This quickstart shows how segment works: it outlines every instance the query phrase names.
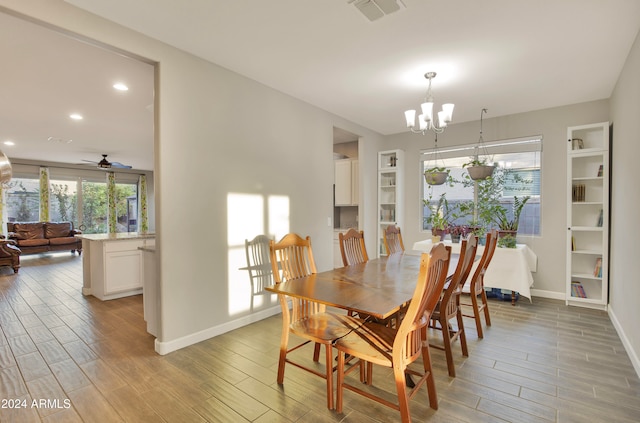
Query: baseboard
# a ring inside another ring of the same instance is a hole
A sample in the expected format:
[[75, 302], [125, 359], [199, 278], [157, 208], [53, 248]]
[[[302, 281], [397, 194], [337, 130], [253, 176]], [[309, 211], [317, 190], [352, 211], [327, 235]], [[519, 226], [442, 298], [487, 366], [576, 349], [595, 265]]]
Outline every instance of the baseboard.
[[609, 304], [608, 312], [610, 319], [614, 326], [619, 336], [630, 359], [638, 377], [640, 377], [640, 359], [637, 353], [633, 348], [629, 339], [626, 335], [616, 316], [614, 311]]
[[197, 343], [225, 333], [230, 331], [267, 318], [280, 313], [282, 308], [278, 304], [277, 306], [251, 314], [235, 320], [194, 333], [170, 341], [162, 342], [156, 339], [154, 346], [156, 352], [161, 355], [164, 355], [177, 350]]
[[561, 300], [565, 300], [566, 297], [564, 292], [548, 291], [544, 290], [532, 289], [530, 291], [532, 297], [539, 297], [553, 299]]

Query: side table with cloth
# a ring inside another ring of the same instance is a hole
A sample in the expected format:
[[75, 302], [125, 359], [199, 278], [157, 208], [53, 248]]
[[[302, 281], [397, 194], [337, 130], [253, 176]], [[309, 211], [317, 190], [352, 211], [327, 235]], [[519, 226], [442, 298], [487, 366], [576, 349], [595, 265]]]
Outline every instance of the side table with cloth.
[[[484, 287], [503, 289], [518, 293], [531, 301], [530, 287], [533, 283], [533, 278], [531, 273], [537, 271], [537, 257], [533, 251], [525, 244], [517, 244], [515, 248], [496, 248], [493, 258], [486, 272], [484, 279]], [[425, 252], [430, 251], [433, 245], [431, 240], [417, 241], [413, 247], [414, 250]], [[451, 241], [444, 241], [444, 244], [452, 246], [452, 253], [459, 253], [461, 243], [451, 243]], [[484, 249], [484, 246], [479, 246], [476, 254], [481, 255]], [[475, 265], [471, 273], [475, 272]]]

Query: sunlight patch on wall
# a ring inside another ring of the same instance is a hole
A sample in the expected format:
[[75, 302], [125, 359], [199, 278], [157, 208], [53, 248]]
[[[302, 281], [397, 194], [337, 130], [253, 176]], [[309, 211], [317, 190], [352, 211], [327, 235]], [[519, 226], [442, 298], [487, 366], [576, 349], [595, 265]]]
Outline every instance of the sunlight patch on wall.
[[271, 196], [267, 197], [257, 194], [229, 193], [227, 199], [228, 277], [228, 293], [229, 315], [231, 316], [277, 304], [277, 296], [265, 291], [252, 293], [251, 282], [247, 268], [247, 261], [245, 245], [245, 240], [251, 240], [262, 233], [277, 241], [289, 232], [289, 196]]

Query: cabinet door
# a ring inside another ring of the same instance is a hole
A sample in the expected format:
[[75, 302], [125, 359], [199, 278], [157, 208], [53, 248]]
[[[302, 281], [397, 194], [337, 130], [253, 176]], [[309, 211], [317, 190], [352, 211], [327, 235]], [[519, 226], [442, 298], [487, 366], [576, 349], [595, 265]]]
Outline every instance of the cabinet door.
[[117, 251], [105, 253], [105, 294], [114, 294], [120, 292], [142, 288], [142, 264], [141, 253], [138, 249], [131, 251]]
[[350, 160], [334, 160], [335, 174], [335, 205], [338, 206], [351, 205], [352, 193], [352, 186], [351, 177], [352, 173]]

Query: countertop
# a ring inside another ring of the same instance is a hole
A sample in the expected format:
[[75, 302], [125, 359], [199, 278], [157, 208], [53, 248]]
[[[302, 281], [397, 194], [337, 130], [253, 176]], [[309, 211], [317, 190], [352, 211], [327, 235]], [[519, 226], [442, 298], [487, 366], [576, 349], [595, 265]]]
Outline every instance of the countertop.
[[77, 239], [78, 238], [84, 239], [92, 241], [116, 241], [123, 240], [146, 239], [151, 239], [155, 238], [155, 233], [122, 232], [124, 233], [96, 234], [84, 234], [76, 235]]

